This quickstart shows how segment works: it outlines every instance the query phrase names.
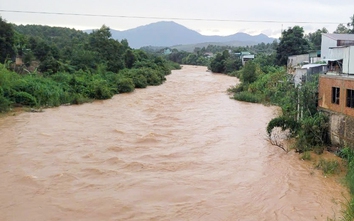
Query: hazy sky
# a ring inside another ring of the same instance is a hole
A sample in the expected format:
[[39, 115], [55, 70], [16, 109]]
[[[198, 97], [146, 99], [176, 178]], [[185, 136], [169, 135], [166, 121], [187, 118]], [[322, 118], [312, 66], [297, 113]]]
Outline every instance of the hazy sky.
[[[278, 37], [281, 30], [296, 25], [303, 26], [306, 32], [312, 32], [320, 28], [325, 27], [332, 33], [339, 23], [347, 23], [354, 14], [354, 0], [348, 0], [335, 1], [325, 0], [212, 0], [106, 0], [27, 0], [0, 0], [0, 15], [9, 22], [17, 24], [37, 24], [68, 27], [79, 29], [99, 28], [104, 24], [113, 29], [124, 30], [163, 20], [168, 21], [173, 21], [206, 35], [229, 35], [240, 31], [252, 34], [264, 33], [269, 36]], [[123, 16], [127, 17], [82, 16], [66, 15], [38, 14], [4, 12], [3, 10], [84, 14], [100, 15]], [[208, 20], [233, 20], [231, 21], [206, 21]], [[280, 21], [278, 22], [260, 22], [262, 21]], [[186, 20], [176, 20], [172, 18], [178, 18]], [[160, 19], [150, 19], [156, 16]], [[309, 23], [295, 23], [297, 22], [311, 22]], [[245, 20], [253, 22], [240, 22]]]

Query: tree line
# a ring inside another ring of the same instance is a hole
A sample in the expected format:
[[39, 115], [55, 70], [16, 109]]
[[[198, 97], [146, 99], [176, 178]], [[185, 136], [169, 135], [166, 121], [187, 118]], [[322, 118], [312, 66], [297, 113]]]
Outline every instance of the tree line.
[[[165, 81], [165, 77], [174, 69], [180, 68], [179, 65], [161, 57], [148, 54], [141, 50], [136, 50], [129, 47], [128, 41], [124, 39], [120, 41], [112, 39], [109, 27], [103, 25], [100, 29], [87, 33], [73, 29], [34, 25], [18, 26], [8, 23], [0, 17], [0, 69], [0, 112], [8, 111], [15, 106], [48, 107], [64, 104], [79, 104], [96, 99], [107, 99], [118, 93], [130, 92], [137, 88], [144, 88], [150, 85], [159, 85]], [[21, 59], [23, 64], [14, 63], [15, 58]]]

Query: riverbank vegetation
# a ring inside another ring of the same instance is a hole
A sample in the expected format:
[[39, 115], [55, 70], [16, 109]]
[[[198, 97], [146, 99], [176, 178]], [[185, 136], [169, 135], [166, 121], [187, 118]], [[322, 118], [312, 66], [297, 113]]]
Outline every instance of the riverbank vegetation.
[[0, 18], [1, 41], [0, 66], [0, 112], [5, 112], [16, 106], [43, 107], [51, 107], [63, 104], [79, 104], [97, 99], [110, 99], [114, 94], [130, 92], [137, 88], [144, 88], [150, 85], [160, 85], [166, 80], [165, 76], [171, 73], [171, 69], [179, 69], [180, 65], [167, 60], [161, 57], [149, 55], [143, 51], [130, 48], [126, 40], [117, 41], [111, 38], [110, 29], [105, 25], [89, 34], [72, 29], [35, 25], [17, 26], [8, 23]]

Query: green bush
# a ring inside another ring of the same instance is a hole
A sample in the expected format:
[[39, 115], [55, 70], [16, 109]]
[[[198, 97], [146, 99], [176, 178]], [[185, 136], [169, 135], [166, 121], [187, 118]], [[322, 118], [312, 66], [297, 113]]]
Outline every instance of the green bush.
[[146, 88], [148, 84], [146, 77], [142, 74], [144, 73], [138, 70], [140, 69], [125, 69], [123, 70], [118, 73], [128, 78], [130, 78], [132, 79], [135, 86], [135, 88]]
[[12, 102], [9, 99], [5, 98], [1, 93], [0, 95], [0, 111], [1, 113], [10, 110]]
[[107, 99], [111, 98], [114, 94], [112, 89], [111, 89], [106, 81], [102, 80], [95, 80], [97, 81], [93, 81], [90, 86], [90, 93], [89, 97], [94, 99], [98, 99], [102, 100], [103, 99]]
[[141, 75], [137, 75], [132, 78], [135, 86], [137, 88], [146, 88], [147, 86], [147, 80], [145, 76]]
[[127, 78], [123, 77], [119, 79], [117, 83], [117, 89], [119, 93], [123, 93], [130, 92], [134, 91], [134, 84], [132, 79], [131, 78]]
[[254, 103], [259, 103], [261, 102], [261, 98], [247, 91], [241, 91], [243, 92], [235, 93], [234, 95], [234, 99], [241, 101], [249, 102]]
[[73, 94], [72, 97], [71, 102], [68, 103], [75, 104], [81, 104], [85, 103], [90, 102], [93, 100], [89, 98], [84, 96], [81, 94]]
[[282, 116], [274, 118], [268, 123], [267, 128], [267, 132], [270, 137], [273, 128], [278, 127], [280, 127], [283, 131], [287, 129], [289, 129], [291, 134], [294, 135], [297, 131], [299, 127], [299, 124], [293, 119]]
[[300, 158], [300, 159], [308, 161], [312, 160], [311, 159], [311, 155], [309, 151], [305, 151], [307, 152], [304, 152]]
[[[302, 151], [306, 149], [314, 150], [314, 147], [322, 147], [328, 143], [329, 142], [328, 135], [328, 127], [329, 125], [327, 116], [321, 113], [318, 113], [314, 115], [315, 116], [303, 118], [300, 122], [300, 127], [298, 133], [298, 138], [296, 142], [296, 145], [299, 150]], [[324, 152], [320, 150], [319, 149], [318, 153]]]
[[13, 98], [16, 104], [24, 105], [29, 106], [35, 106], [37, 105], [37, 101], [35, 97], [34, 97], [30, 94], [26, 92], [20, 91], [21, 92], [16, 92], [13, 94]]

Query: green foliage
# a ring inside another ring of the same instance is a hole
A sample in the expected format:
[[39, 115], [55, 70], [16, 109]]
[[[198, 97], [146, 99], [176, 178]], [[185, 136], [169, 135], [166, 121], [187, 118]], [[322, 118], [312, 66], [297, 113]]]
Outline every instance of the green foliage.
[[248, 61], [245, 65], [243, 69], [242, 68], [241, 81], [247, 84], [253, 83], [253, 82], [257, 80], [257, 72], [256, 74], [257, 67], [256, 63], [255, 63], [252, 61]]
[[326, 160], [322, 158], [321, 158], [316, 166], [317, 169], [321, 169], [325, 175], [330, 174], [336, 174], [340, 173], [341, 170], [339, 164], [337, 160]]
[[222, 73], [229, 74], [240, 69], [242, 67], [242, 63], [240, 58], [232, 54], [230, 54], [228, 50], [226, 50], [221, 53], [217, 53], [215, 57], [211, 60], [209, 68], [212, 72], [217, 73]]
[[133, 51], [129, 49], [127, 50], [126, 51], [124, 57], [125, 63], [125, 67], [130, 68], [132, 68], [137, 59], [137, 58], [133, 52]]
[[276, 69], [274, 66], [276, 62], [275, 57], [275, 53], [271, 54], [259, 54], [255, 57], [254, 62], [255, 63], [259, 64], [260, 68], [261, 68], [262, 72], [266, 73], [270, 73]]
[[5, 112], [9, 110], [10, 110], [12, 102], [8, 99], [5, 97], [4, 96], [4, 92], [2, 87], [0, 85], [0, 113]]
[[[327, 116], [321, 113], [316, 113], [315, 115], [304, 118], [300, 121], [301, 125], [298, 132], [298, 138], [296, 144], [296, 146], [299, 151], [312, 150], [316, 147], [321, 147], [327, 144], [328, 144], [328, 127], [329, 125]], [[320, 151], [318, 152], [321, 152], [321, 148]]]
[[[349, 188], [350, 192], [353, 197], [354, 193], [354, 149], [353, 149], [349, 147], [344, 147], [346, 148], [342, 148], [338, 154], [343, 160], [345, 160], [347, 167], [348, 170], [346, 176], [346, 182]], [[352, 206], [352, 209], [354, 209], [354, 203]]]
[[119, 72], [119, 73], [126, 77], [130, 78], [132, 79], [135, 86], [135, 88], [146, 88], [148, 84], [146, 77], [144, 75], [144, 71], [140, 69], [125, 69]]
[[[86, 48], [91, 51], [95, 52], [99, 60], [107, 64], [107, 71], [117, 72], [124, 68], [124, 47], [120, 42], [113, 39], [112, 40], [110, 30], [107, 26], [103, 25], [99, 30], [95, 30], [89, 35], [89, 39]], [[127, 62], [135, 62], [131, 60]], [[127, 58], [128, 60], [132, 58]]]
[[261, 102], [261, 99], [255, 95], [247, 91], [242, 91], [238, 93], [235, 93], [234, 95], [234, 99], [236, 100], [248, 102], [253, 103], [257, 103]]
[[37, 105], [37, 101], [35, 97], [30, 94], [26, 92], [20, 91], [19, 92], [15, 91], [12, 96], [13, 99], [16, 104], [24, 105], [29, 106], [35, 106]]
[[166, 57], [171, 61], [181, 64], [183, 64], [184, 59], [188, 56], [189, 56], [189, 53], [188, 52], [175, 50], [176, 51], [171, 51], [173, 52]]
[[14, 58], [15, 54], [14, 44], [15, 42], [14, 36], [15, 34], [11, 24], [5, 23], [7, 22], [1, 18], [3, 17], [0, 17], [0, 63], [2, 63], [2, 64], [8, 59], [10, 60]]
[[[79, 104], [96, 99], [108, 99], [117, 93], [132, 92], [136, 87], [143, 88], [149, 85], [160, 85], [166, 80], [165, 76], [171, 73], [171, 69], [181, 67], [177, 64], [159, 57], [147, 55], [144, 51], [131, 49], [125, 38], [120, 42], [111, 38], [110, 28], [103, 26], [89, 34], [72, 29], [33, 25], [19, 26], [8, 24], [0, 18], [0, 44], [4, 43], [0, 48], [6, 58], [12, 58], [14, 54], [5, 48], [8, 47], [22, 57], [29, 70], [36, 68], [39, 72], [32, 73], [28, 71], [23, 76], [9, 70], [12, 61], [8, 60], [5, 66], [0, 64], [0, 112], [8, 111], [14, 105], [19, 105], [49, 107], [67, 103]], [[15, 33], [12, 27], [16, 29]]]
[[268, 123], [266, 131], [270, 137], [272, 131], [275, 127], [279, 127], [284, 131], [287, 129], [289, 129], [290, 133], [292, 134], [296, 133], [299, 127], [299, 123], [297, 122], [293, 119], [282, 116], [274, 118]]
[[310, 47], [313, 50], [321, 50], [321, 45], [322, 33], [328, 33], [328, 30], [325, 28], [321, 28], [323, 29], [318, 29], [317, 31], [313, 33], [310, 33], [304, 37], [309, 41]]
[[60, 68], [60, 63], [55, 59], [51, 56], [48, 56], [43, 60], [38, 68], [42, 73], [48, 74], [52, 74], [58, 72]]
[[242, 67], [242, 62], [240, 58], [230, 57], [228, 58], [224, 61], [224, 66], [225, 72], [226, 74], [230, 74], [236, 71], [241, 69]]
[[311, 154], [311, 152], [307, 151], [305, 152], [304, 152], [300, 158], [300, 159], [304, 160], [309, 161], [312, 159]]
[[[338, 152], [338, 156], [345, 160], [348, 164], [349, 167], [349, 163], [352, 162], [354, 163], [354, 149], [353, 149], [349, 147], [345, 147], [339, 150], [341, 151]], [[354, 186], [353, 187], [353, 195], [354, 193]], [[354, 185], [354, 181], [353, 184]]]
[[95, 99], [104, 100], [102, 99], [107, 99], [111, 98], [114, 94], [114, 91], [106, 81], [100, 78], [97, 79], [90, 84], [90, 88], [89, 90], [90, 92], [89, 97]]
[[288, 28], [288, 30], [284, 30], [280, 39], [280, 42], [277, 48], [276, 58], [277, 60], [277, 64], [281, 66], [287, 64], [287, 62], [288, 56], [295, 55], [303, 54], [308, 52], [309, 48], [309, 44], [308, 42], [304, 37], [304, 32], [303, 28], [298, 26], [295, 26], [291, 28]]
[[224, 73], [225, 70], [224, 63], [225, 58], [224, 57], [221, 53], [218, 53], [215, 58], [211, 60], [210, 66], [210, 70], [214, 73]]
[[123, 77], [121, 78], [119, 78], [117, 82], [117, 88], [119, 93], [133, 92], [132, 91], [134, 90], [134, 83], [132, 79]]

